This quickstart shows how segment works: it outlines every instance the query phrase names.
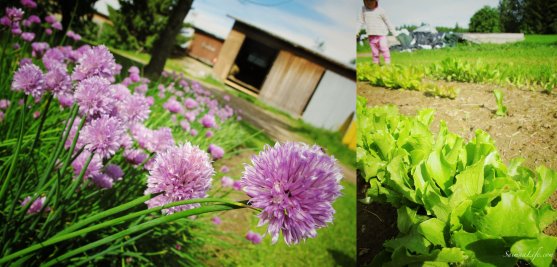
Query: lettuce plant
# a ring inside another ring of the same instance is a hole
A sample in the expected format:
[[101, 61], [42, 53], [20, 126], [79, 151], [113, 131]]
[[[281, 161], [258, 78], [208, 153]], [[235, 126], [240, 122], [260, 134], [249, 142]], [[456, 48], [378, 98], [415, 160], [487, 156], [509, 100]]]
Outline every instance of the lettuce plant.
[[437, 136], [429, 130], [434, 114], [432, 109], [421, 110], [415, 117], [401, 116], [395, 106], [366, 107], [365, 99], [359, 97], [357, 106], [358, 124], [357, 162], [363, 177], [370, 185], [367, 195], [368, 201], [388, 202], [397, 209], [397, 225], [399, 232], [397, 237], [384, 243], [384, 250], [376, 256], [372, 266], [401, 266], [416, 265], [439, 266], [459, 265], [468, 266], [514, 266], [520, 260], [527, 261], [536, 266], [550, 266], [557, 247], [557, 237], [545, 235], [542, 230], [557, 219], [557, 213], [546, 201], [557, 188], [557, 172], [542, 166], [534, 170], [521, 166], [522, 159], [511, 160], [508, 165], [503, 163], [492, 139], [486, 132], [478, 130], [472, 140], [468, 141], [456, 134], [449, 132], [447, 126], [442, 121]]
[[503, 103], [503, 95], [502, 91], [495, 89], [493, 92], [496, 99], [497, 107], [496, 115], [501, 116], [506, 116], [507, 114], [507, 108]]

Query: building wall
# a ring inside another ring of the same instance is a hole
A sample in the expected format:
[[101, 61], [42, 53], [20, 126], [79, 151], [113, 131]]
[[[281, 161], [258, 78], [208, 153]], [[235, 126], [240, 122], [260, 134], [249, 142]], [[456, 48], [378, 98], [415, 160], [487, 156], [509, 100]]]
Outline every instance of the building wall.
[[326, 71], [315, 91], [303, 115], [303, 120], [315, 126], [332, 130], [339, 130], [340, 128], [355, 111], [356, 91], [356, 85], [355, 81], [346, 78], [332, 71]]
[[280, 51], [260, 91], [259, 98], [263, 101], [293, 114], [294, 115], [302, 115], [305, 108], [324, 72], [323, 67], [305, 59], [284, 50]]
[[245, 39], [245, 34], [242, 33], [233, 29], [230, 32], [220, 51], [217, 61], [213, 68], [213, 71], [216, 76], [223, 80], [226, 80], [229, 72], [233, 65], [236, 57]]
[[201, 32], [196, 32], [194, 35], [193, 40], [189, 49], [188, 53], [190, 56], [195, 58], [212, 66], [215, 63], [218, 56], [223, 45], [223, 41], [218, 39], [214, 37]]

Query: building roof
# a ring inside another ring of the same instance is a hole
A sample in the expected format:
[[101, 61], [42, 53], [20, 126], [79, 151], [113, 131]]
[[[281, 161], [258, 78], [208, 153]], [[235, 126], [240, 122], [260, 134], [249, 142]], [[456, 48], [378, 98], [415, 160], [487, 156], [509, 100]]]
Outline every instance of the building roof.
[[290, 45], [295, 48], [304, 51], [304, 52], [320, 58], [325, 60], [329, 62], [344, 68], [355, 71], [356, 69], [355, 65], [339, 61], [328, 56], [294, 42], [283, 37], [262, 29], [257, 26], [236, 17], [230, 15], [226, 15], [235, 20], [235, 25], [234, 23], [233, 29], [236, 25], [236, 22], [240, 24], [261, 32]]
[[214, 38], [219, 40], [223, 40], [226, 39], [213, 33], [211, 33], [203, 29], [192, 24], [193, 29], [194, 27], [195, 32], [199, 32]]

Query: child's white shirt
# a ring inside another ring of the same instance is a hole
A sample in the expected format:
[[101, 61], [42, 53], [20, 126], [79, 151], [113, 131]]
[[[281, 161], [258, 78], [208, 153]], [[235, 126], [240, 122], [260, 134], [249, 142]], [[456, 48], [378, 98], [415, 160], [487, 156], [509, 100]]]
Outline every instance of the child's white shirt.
[[361, 25], [365, 25], [367, 35], [379, 35], [384, 36], [388, 35], [389, 30], [394, 36], [397, 33], [395, 29], [388, 18], [384, 9], [380, 7], [378, 7], [372, 10], [368, 9], [364, 6], [362, 6], [362, 10], [360, 16], [360, 21]]

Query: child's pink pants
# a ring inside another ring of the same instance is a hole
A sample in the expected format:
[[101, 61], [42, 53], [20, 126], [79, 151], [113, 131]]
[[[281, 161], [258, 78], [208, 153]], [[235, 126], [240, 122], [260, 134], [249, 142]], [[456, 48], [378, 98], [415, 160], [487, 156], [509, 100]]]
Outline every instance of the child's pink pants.
[[390, 53], [388, 44], [386, 36], [370, 35], [369, 38], [369, 43], [372, 51], [373, 63], [378, 64], [380, 63], [380, 53], [383, 54], [385, 64], [390, 64]]

